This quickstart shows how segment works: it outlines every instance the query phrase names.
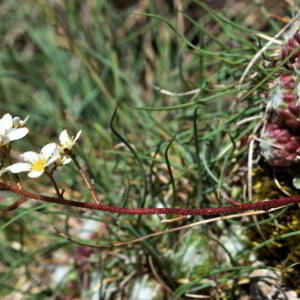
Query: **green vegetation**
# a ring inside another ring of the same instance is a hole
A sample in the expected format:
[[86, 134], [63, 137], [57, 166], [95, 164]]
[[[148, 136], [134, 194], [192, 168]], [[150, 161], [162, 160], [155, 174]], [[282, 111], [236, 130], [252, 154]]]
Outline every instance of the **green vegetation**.
[[[261, 55], [239, 86], [240, 78], [253, 57], [268, 41], [266, 37], [274, 37], [297, 12], [297, 1], [285, 1], [276, 7], [257, 1], [228, 1], [228, 5], [220, 5], [221, 1], [96, 1], [36, 1], [4, 0], [0, 5], [1, 22], [0, 79], [0, 117], [6, 113], [22, 117], [31, 116], [26, 124], [30, 131], [27, 137], [12, 144], [11, 156], [15, 163], [20, 153], [31, 150], [38, 152], [45, 144], [58, 141], [59, 134], [66, 128], [71, 135], [83, 130], [75, 150], [79, 164], [94, 184], [99, 198], [104, 204], [132, 208], [152, 208], [161, 207], [198, 208], [231, 205], [229, 199], [238, 202], [258, 201], [283, 197], [282, 192], [275, 183], [271, 168], [263, 162], [253, 164], [253, 188], [247, 194], [247, 175], [250, 135], [258, 134], [270, 85], [280, 73], [283, 63], [268, 63]], [[203, 220], [203, 217], [191, 217], [168, 223], [160, 222], [175, 216], [128, 216], [42, 203], [31, 200], [15, 209], [0, 216], [0, 299], [136, 299], [191, 299], [196, 295], [206, 295], [208, 299], [238, 299], [251, 293], [249, 275], [260, 266], [268, 270], [280, 270], [283, 283], [299, 292], [300, 225], [299, 208], [291, 207], [260, 215], [225, 220], [160, 235], [120, 247], [109, 247], [115, 243], [129, 241], [157, 232]], [[54, 172], [55, 178], [65, 198], [85, 202], [93, 200], [75, 165], [71, 163]], [[55, 197], [55, 191], [46, 175], [34, 180], [20, 173], [21, 183], [26, 190]], [[277, 176], [284, 190], [297, 194], [288, 172], [284, 171]], [[19, 198], [2, 190], [0, 206], [3, 210]], [[273, 44], [264, 54], [271, 57], [278, 45]], [[253, 155], [254, 162], [260, 155], [255, 143]], [[80, 244], [104, 246], [100, 248], [88, 248]]]

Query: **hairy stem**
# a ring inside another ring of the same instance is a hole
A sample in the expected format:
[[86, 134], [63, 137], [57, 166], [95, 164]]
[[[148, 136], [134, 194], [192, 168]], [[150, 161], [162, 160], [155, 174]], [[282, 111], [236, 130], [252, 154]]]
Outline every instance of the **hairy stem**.
[[55, 203], [68, 206], [76, 207], [93, 210], [97, 210], [120, 214], [133, 215], [151, 215], [162, 214], [185, 215], [203, 215], [201, 216], [230, 214], [252, 210], [265, 210], [267, 211], [272, 208], [275, 208], [291, 204], [300, 203], [300, 196], [294, 196], [272, 200], [246, 204], [242, 204], [238, 206], [227, 206], [216, 208], [202, 208], [198, 209], [188, 208], [125, 208], [114, 206], [106, 205], [99, 203], [81, 202], [46, 196], [29, 192], [17, 186], [9, 185], [5, 183], [0, 183], [0, 190], [4, 190], [9, 191], [27, 198], [51, 203]]

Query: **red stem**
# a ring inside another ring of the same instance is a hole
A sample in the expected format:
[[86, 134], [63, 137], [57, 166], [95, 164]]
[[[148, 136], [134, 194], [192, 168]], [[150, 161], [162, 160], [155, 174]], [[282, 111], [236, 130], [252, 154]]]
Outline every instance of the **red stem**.
[[36, 194], [26, 191], [16, 186], [8, 185], [4, 183], [0, 183], [0, 190], [7, 190], [25, 197], [45, 202], [54, 203], [70, 206], [94, 210], [106, 211], [113, 213], [131, 215], [149, 215], [162, 214], [185, 215], [216, 215], [231, 214], [251, 210], [267, 210], [291, 204], [300, 203], [300, 196], [294, 196], [278, 199], [240, 205], [236, 206], [228, 206], [217, 208], [203, 208], [199, 209], [183, 208], [138, 208], [134, 209], [105, 205], [100, 203], [82, 202], [62, 199]]

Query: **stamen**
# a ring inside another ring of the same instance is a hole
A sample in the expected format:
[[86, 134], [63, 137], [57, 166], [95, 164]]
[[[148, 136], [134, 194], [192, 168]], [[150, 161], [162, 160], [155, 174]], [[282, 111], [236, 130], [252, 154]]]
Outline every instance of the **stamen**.
[[44, 159], [40, 159], [38, 160], [32, 164], [32, 170], [37, 171], [43, 171], [45, 169], [46, 165], [46, 161]]

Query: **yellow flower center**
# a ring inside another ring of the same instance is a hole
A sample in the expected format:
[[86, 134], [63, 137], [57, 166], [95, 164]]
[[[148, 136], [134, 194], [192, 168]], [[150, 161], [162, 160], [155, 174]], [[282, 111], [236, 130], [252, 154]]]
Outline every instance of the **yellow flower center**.
[[37, 171], [43, 171], [45, 169], [46, 165], [46, 161], [44, 159], [40, 159], [38, 160], [32, 164], [32, 170]]

